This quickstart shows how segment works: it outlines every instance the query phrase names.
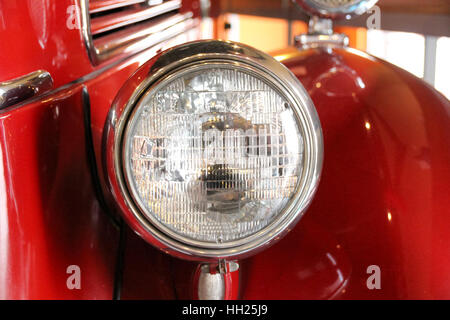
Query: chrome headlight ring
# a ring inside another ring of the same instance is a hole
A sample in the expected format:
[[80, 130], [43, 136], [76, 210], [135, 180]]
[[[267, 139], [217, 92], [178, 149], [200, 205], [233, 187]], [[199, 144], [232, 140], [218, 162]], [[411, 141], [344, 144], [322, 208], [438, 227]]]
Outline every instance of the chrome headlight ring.
[[[118, 94], [111, 108], [105, 127], [104, 148], [105, 169], [109, 186], [120, 210], [133, 229], [148, 242], [168, 253], [184, 259], [210, 261], [220, 259], [240, 259], [261, 250], [280, 238], [300, 219], [313, 198], [320, 178], [323, 156], [323, 143], [320, 123], [314, 106], [309, 96], [296, 77], [286, 68], [270, 56], [243, 44], [211, 40], [206, 40], [180, 45], [160, 54], [142, 66], [127, 82]], [[127, 154], [124, 149], [124, 136], [135, 111], [144, 96], [170, 77], [189, 70], [219, 66], [245, 70], [267, 81], [290, 102], [303, 137], [304, 148], [302, 173], [293, 196], [277, 217], [264, 228], [247, 237], [224, 244], [209, 244], [191, 239], [186, 239], [160, 224], [143, 212], [143, 206], [134, 196], [124, 162]]]

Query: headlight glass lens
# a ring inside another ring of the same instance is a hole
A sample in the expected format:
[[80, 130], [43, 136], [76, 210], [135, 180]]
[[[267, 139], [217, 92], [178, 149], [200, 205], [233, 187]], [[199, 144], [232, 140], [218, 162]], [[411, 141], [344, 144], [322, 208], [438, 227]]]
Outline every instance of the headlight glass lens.
[[219, 246], [245, 238], [262, 230], [282, 214], [283, 210], [297, 191], [303, 168], [303, 137], [299, 122], [289, 102], [272, 83], [260, 75], [246, 68], [217, 63], [212, 66], [199, 66], [183, 69], [164, 78], [150, 91], [141, 98], [130, 117], [123, 141], [125, 177], [133, 198], [147, 218], [155, 225], [180, 241], [192, 241]]

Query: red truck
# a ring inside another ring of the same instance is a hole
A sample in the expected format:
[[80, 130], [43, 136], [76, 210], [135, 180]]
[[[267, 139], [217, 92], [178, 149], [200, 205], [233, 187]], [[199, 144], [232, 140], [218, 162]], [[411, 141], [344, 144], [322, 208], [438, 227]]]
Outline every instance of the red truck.
[[366, 12], [376, 1], [358, 0], [302, 0], [297, 1], [311, 16], [308, 33], [297, 37], [296, 48], [288, 48], [274, 57], [241, 43], [202, 38], [201, 26], [210, 2], [194, 0], [58, 0], [23, 1], [1, 0], [0, 5], [0, 181], [0, 299], [450, 299], [450, 102], [425, 82], [403, 70], [366, 53], [349, 47], [346, 36], [333, 33], [332, 20]]

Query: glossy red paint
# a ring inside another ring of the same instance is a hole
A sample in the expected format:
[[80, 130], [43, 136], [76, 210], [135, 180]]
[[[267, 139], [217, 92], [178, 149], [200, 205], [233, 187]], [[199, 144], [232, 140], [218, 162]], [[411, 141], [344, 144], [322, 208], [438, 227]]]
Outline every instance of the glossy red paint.
[[[29, 104], [0, 111], [0, 299], [110, 299], [112, 295], [117, 237], [117, 233], [100, 207], [93, 190], [91, 176], [88, 168], [86, 152], [81, 94], [80, 86], [66, 89]], [[66, 271], [70, 265], [80, 266], [81, 276], [81, 290], [69, 290], [66, 284], [69, 275]]]
[[[141, 65], [160, 51], [177, 44], [197, 39], [201, 35], [195, 30], [181, 35], [125, 60], [113, 60], [96, 67], [91, 66], [79, 28], [68, 29], [69, 7], [80, 5], [78, 0], [31, 0], [19, 2], [3, 0], [0, 4], [0, 36], [3, 42], [11, 45], [0, 53], [0, 81], [18, 77], [38, 69], [46, 69], [52, 76], [56, 90], [46, 95], [0, 111], [0, 153], [1, 157], [0, 198], [0, 299], [108, 299], [112, 297], [118, 233], [100, 207], [95, 196], [87, 163], [81, 95], [82, 86], [86, 86], [91, 96], [92, 130], [99, 169], [101, 166], [101, 140], [105, 118], [113, 99], [127, 78]], [[171, 262], [169, 257], [153, 248], [129, 231], [126, 255], [123, 298], [173, 298], [173, 282], [159, 277], [148, 277], [148, 271], [138, 267], [150, 265], [170, 279], [170, 272], [164, 267]], [[70, 290], [66, 288], [67, 267], [73, 264], [80, 266], [82, 274], [82, 290]], [[182, 11], [192, 10], [197, 17], [200, 9], [198, 0], [183, 1]], [[139, 261], [141, 253], [145, 256]]]
[[70, 8], [79, 8], [79, 0], [28, 0], [20, 1], [9, 0], [0, 2], [0, 38], [3, 44], [9, 44], [0, 51], [0, 81], [12, 79], [40, 69], [48, 71], [53, 77], [55, 88], [81, 77], [95, 70], [89, 60], [80, 30], [76, 28], [69, 28], [67, 22], [71, 21], [70, 25], [76, 22], [75, 16], [71, 19]]
[[[450, 281], [446, 275], [450, 270], [450, 204], [448, 195], [450, 191], [450, 102], [418, 78], [392, 65], [351, 49], [312, 49], [304, 51], [287, 52], [279, 57], [297, 76], [311, 95], [320, 116], [324, 135], [325, 156], [322, 180], [313, 203], [303, 219], [287, 237], [271, 248], [247, 261], [243, 299], [271, 298], [315, 299], [332, 297], [346, 299], [450, 299]], [[369, 276], [366, 268], [371, 265], [378, 265], [381, 269], [381, 290], [369, 290], [365, 284]]]
[[[92, 133], [99, 167], [101, 172], [101, 144], [104, 122], [112, 101], [127, 78], [141, 65], [161, 50], [197, 37], [197, 32], [176, 37], [134, 57], [87, 75], [73, 83], [29, 102], [0, 111], [1, 176], [0, 181], [0, 246], [0, 299], [110, 299], [112, 295], [118, 234], [100, 207], [93, 190], [91, 176], [87, 164], [81, 93], [82, 86], [87, 87], [91, 100]], [[139, 239], [140, 244], [133, 245], [133, 238], [130, 233], [127, 257], [131, 262], [125, 264], [124, 297], [163, 298], [174, 297], [163, 293], [173, 291], [172, 281], [166, 283], [166, 289], [160, 288], [162, 279], [156, 287], [146, 284], [144, 290], [134, 282], [132, 275], [148, 280], [147, 271], [138, 266], [152, 263], [157, 270], [164, 270], [169, 258]], [[68, 290], [66, 286], [66, 268], [71, 264], [79, 265], [82, 272], [82, 290]], [[139, 255], [139, 249], [146, 253], [142, 261], [132, 259]]]
[[[129, 228], [126, 239], [125, 262], [123, 276], [122, 299], [131, 299], [135, 300], [148, 299], [177, 299], [177, 294], [174, 285], [173, 268], [174, 270], [173, 262], [166, 254], [151, 246]], [[184, 278], [190, 279], [188, 272], [184, 272]]]
[[[158, 250], [151, 246], [131, 231], [127, 233], [124, 268], [122, 298], [127, 299], [164, 299], [179, 298], [182, 294], [191, 300], [192, 296], [183, 289], [178, 289], [174, 286], [176, 277], [181, 277], [188, 281], [186, 287], [192, 286], [191, 276], [195, 269], [196, 265], [188, 264], [188, 268], [184, 269], [175, 267], [179, 261]], [[103, 170], [103, 163], [102, 158], [105, 156], [102, 143], [106, 118], [115, 97], [127, 79], [142, 65], [161, 51], [181, 43], [194, 40], [201, 36], [197, 29], [191, 32], [181, 35], [158, 45], [142, 53], [125, 60], [98, 74], [92, 75], [82, 83], [88, 87], [91, 99], [91, 125], [95, 150], [100, 177], [104, 185], [104, 193], [109, 203], [111, 208], [115, 208], [116, 204], [106, 186]]]
[[289, 234], [278, 243], [267, 250], [251, 258], [241, 262], [242, 273], [241, 278], [241, 298], [246, 299], [329, 299], [337, 296], [341, 290], [345, 289], [352, 273], [352, 267], [349, 258], [332, 233], [317, 224], [312, 214], [308, 213]]
[[189, 11], [193, 13], [194, 17], [200, 17], [201, 15], [201, 9], [200, 0], [182, 0], [182, 3], [181, 12], [189, 12]]
[[[19, 1], [7, 0], [0, 2], [0, 38], [5, 45], [0, 52], [0, 82], [16, 78], [40, 69], [48, 71], [53, 78], [55, 88], [80, 78], [111, 63], [117, 62], [116, 58], [95, 67], [90, 62], [80, 28], [81, 24], [81, 17], [80, 0], [25, 0]], [[200, 9], [199, 0], [183, 0], [181, 12], [193, 11], [195, 17], [200, 16]]]
[[224, 299], [227, 300], [235, 300], [239, 298], [240, 280], [240, 274], [238, 269], [237, 271], [231, 272], [227, 272], [224, 276], [225, 290], [225, 294]]

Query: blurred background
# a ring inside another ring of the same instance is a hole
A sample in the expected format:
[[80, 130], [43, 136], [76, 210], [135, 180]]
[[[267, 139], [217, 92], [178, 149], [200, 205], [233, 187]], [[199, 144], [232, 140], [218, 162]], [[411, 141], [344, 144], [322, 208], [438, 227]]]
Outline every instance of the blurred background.
[[[368, 29], [367, 21], [374, 11], [353, 19], [335, 22], [335, 32], [348, 34], [350, 42], [350, 46], [367, 52], [401, 67], [426, 81], [437, 89], [450, 99], [450, 0], [381, 0], [376, 4], [380, 9], [380, 30]], [[294, 36], [307, 32], [307, 22], [309, 18], [299, 7], [290, 0], [210, 0], [210, 18], [206, 22], [205, 31], [212, 33], [207, 37], [232, 40], [248, 44], [266, 52], [274, 52], [293, 44]]]

